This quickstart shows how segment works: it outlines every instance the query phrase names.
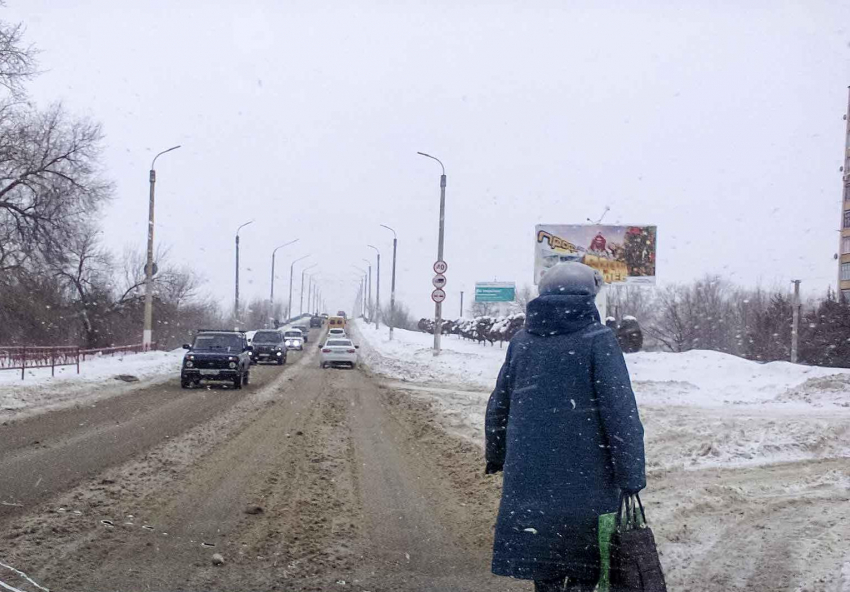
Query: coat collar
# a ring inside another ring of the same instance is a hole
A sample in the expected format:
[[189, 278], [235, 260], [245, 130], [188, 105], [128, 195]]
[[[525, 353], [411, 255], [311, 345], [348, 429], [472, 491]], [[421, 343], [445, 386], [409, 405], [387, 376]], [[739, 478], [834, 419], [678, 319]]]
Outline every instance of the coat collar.
[[555, 294], [541, 296], [528, 303], [527, 310], [527, 316], [526, 331], [533, 334], [544, 336], [574, 333], [594, 323], [598, 323], [600, 317], [595, 305], [595, 296], [589, 295], [567, 295]]

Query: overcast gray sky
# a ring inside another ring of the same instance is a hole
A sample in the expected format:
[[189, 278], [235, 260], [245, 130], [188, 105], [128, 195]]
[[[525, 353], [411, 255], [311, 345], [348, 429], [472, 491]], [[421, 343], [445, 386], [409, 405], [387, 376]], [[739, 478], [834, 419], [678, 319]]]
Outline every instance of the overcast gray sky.
[[[106, 243], [117, 250], [145, 245], [149, 162], [155, 153], [177, 143], [184, 147], [158, 160], [157, 241], [172, 247], [172, 259], [190, 261], [208, 280], [207, 290], [232, 307], [235, 229], [242, 221], [257, 220], [242, 232], [242, 296], [268, 296], [271, 249], [296, 237], [300, 242], [279, 252], [277, 294], [286, 292], [290, 257], [313, 253], [330, 308], [350, 308], [355, 289], [351, 266], [374, 254], [365, 244], [379, 245], [389, 264], [392, 234], [377, 225], [387, 224], [399, 231], [399, 297], [419, 316], [432, 314], [430, 277], [436, 250], [440, 167], [416, 154], [419, 149], [441, 157], [448, 173], [446, 241], [448, 316], [456, 315], [459, 289], [472, 290], [475, 280], [532, 282], [534, 224], [579, 223], [611, 206], [606, 222], [657, 224], [659, 282], [685, 281], [712, 271], [739, 283], [781, 285], [798, 276], [811, 291], [835, 282], [845, 113], [850, 72], [850, 1], [641, 3], [558, 2], [373, 2], [29, 0], [7, 0], [4, 19], [27, 23], [27, 40], [40, 46], [43, 74], [29, 89], [39, 104], [61, 99], [72, 111], [102, 121], [107, 135], [105, 162], [118, 194], [103, 216]], [[389, 265], [384, 266], [384, 294], [389, 295]]]

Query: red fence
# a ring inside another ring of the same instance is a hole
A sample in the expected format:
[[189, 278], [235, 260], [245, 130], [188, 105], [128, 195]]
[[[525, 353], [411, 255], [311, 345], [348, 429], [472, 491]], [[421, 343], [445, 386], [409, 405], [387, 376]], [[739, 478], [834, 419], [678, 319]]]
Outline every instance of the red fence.
[[[108, 355], [113, 356], [117, 353], [138, 353], [146, 350], [145, 346], [141, 344], [104, 348], [83, 349], [76, 346], [0, 346], [0, 370], [20, 370], [23, 381], [26, 369], [39, 368], [51, 368], [51, 375], [55, 376], [55, 367], [60, 366], [76, 366], [79, 375], [80, 363], [89, 358]], [[156, 349], [154, 344], [146, 349]]]

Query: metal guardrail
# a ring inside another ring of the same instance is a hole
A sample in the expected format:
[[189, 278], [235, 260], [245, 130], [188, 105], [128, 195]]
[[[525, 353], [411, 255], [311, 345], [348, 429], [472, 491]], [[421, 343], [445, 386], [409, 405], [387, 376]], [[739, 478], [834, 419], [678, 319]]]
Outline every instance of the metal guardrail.
[[63, 366], [76, 366], [77, 374], [80, 370], [80, 363], [91, 357], [109, 355], [113, 356], [117, 353], [138, 353], [155, 349], [155, 344], [147, 348], [142, 343], [124, 346], [84, 349], [77, 346], [0, 346], [0, 370], [21, 370], [21, 380], [25, 379], [25, 369], [44, 368], [51, 368], [51, 375], [55, 377], [55, 368]]

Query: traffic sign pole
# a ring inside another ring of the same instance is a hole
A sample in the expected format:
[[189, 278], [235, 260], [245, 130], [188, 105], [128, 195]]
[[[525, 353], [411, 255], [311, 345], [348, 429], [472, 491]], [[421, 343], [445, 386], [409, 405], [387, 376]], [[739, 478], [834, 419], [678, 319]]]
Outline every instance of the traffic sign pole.
[[[441, 186], [440, 209], [439, 228], [438, 251], [437, 256], [438, 262], [443, 262], [444, 248], [445, 199], [446, 175], [442, 173], [440, 185]], [[438, 356], [440, 352], [441, 348], [442, 318], [442, 301], [438, 301], [435, 305], [434, 353], [434, 356]]]

